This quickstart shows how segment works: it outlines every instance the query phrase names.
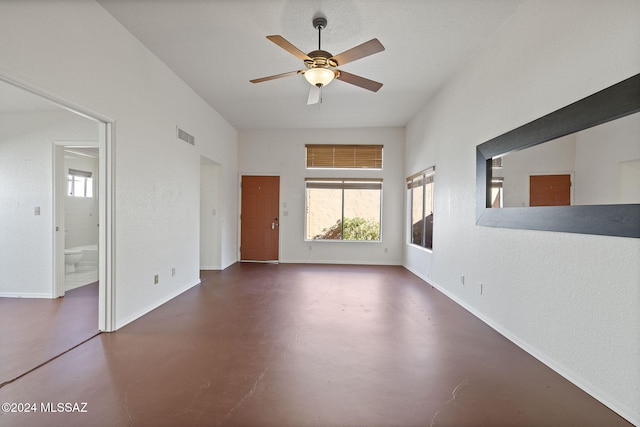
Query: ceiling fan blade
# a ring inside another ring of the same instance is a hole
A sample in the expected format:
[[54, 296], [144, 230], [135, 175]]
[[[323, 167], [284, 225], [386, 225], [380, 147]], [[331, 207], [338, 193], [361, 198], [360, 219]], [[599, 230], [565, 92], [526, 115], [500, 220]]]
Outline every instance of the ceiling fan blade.
[[336, 78], [343, 81], [360, 87], [371, 91], [376, 92], [383, 86], [383, 84], [360, 76], [343, 71], [339, 71], [339, 73]]
[[331, 59], [335, 60], [338, 66], [340, 66], [348, 63], [385, 50], [384, 46], [381, 43], [378, 39], [375, 38], [371, 40], [348, 50], [332, 57]]
[[286, 50], [290, 53], [302, 60], [311, 60], [307, 54], [303, 52], [285, 39], [279, 35], [270, 35], [272, 36], [267, 36], [267, 38], [282, 48]]
[[312, 86], [310, 89], [308, 98], [307, 105], [311, 105], [316, 104], [321, 102], [321, 87], [317, 86]]
[[297, 71], [293, 71], [279, 74], [260, 78], [256, 79], [250, 80], [251, 83], [258, 83], [262, 82], [281, 78], [303, 73], [303, 72], [304, 71], [301, 70]]

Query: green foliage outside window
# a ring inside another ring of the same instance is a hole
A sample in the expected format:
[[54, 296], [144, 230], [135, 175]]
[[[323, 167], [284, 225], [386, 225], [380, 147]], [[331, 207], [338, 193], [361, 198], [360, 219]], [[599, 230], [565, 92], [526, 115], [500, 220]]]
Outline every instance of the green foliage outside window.
[[341, 220], [338, 220], [334, 225], [327, 229], [324, 229], [321, 234], [314, 236], [314, 240], [342, 240], [365, 241], [376, 241], [380, 240], [380, 226], [379, 222], [369, 219], [357, 217], [355, 218], [344, 218], [344, 227]]

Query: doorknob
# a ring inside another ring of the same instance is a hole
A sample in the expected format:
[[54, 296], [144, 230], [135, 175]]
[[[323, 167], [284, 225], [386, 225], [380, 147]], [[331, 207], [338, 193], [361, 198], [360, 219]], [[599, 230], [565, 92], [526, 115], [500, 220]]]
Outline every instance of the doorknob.
[[280, 225], [277, 223], [272, 223], [271, 225], [271, 229], [274, 229]]

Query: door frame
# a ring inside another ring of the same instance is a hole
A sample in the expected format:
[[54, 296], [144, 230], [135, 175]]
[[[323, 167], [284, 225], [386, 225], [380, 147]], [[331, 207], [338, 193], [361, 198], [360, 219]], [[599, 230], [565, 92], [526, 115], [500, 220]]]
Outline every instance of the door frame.
[[[114, 186], [115, 178], [114, 133], [115, 120], [65, 99], [18, 77], [0, 73], [0, 80], [21, 89], [45, 99], [55, 105], [61, 108], [96, 122], [98, 126], [99, 170], [99, 186], [98, 191], [101, 203], [99, 207], [99, 222], [100, 226], [98, 247], [99, 253], [99, 306], [98, 329], [103, 332], [110, 332], [116, 330], [115, 313], [115, 208], [114, 203], [115, 197]], [[53, 234], [51, 296], [56, 297], [58, 292], [57, 285], [58, 266], [61, 261], [64, 270], [64, 252], [57, 254], [57, 246], [56, 227], [60, 227], [56, 222], [58, 218], [55, 204], [55, 153], [52, 157], [54, 169], [52, 175], [53, 184], [52, 211], [51, 221]]]
[[[238, 172], [238, 210], [237, 249], [237, 262], [244, 262], [267, 263], [279, 263], [281, 255], [281, 233], [280, 231], [282, 222], [281, 219], [281, 199], [280, 195], [282, 194], [282, 178], [280, 173], [248, 173]], [[242, 260], [241, 250], [241, 238], [242, 220], [241, 216], [242, 208], [242, 176], [271, 176], [279, 178], [278, 215], [279, 220], [278, 233], [278, 259], [270, 261], [260, 261]]]

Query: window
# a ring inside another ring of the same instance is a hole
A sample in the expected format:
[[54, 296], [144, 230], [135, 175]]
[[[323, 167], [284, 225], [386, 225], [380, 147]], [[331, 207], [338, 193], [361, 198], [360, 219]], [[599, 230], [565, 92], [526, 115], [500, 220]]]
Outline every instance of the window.
[[68, 182], [68, 195], [74, 197], [84, 197], [89, 198], [93, 197], [93, 187], [92, 172], [84, 171], [73, 169], [69, 169]]
[[502, 208], [504, 203], [503, 198], [503, 186], [504, 178], [496, 177], [491, 179], [491, 208]]
[[306, 221], [305, 240], [376, 241], [381, 241], [381, 208], [382, 180], [378, 179], [361, 180], [351, 179], [315, 179], [307, 178], [306, 183]]
[[306, 144], [306, 168], [319, 168], [323, 169], [332, 168], [355, 169], [382, 169], [382, 145], [339, 145], [317, 144]]
[[408, 199], [410, 206], [410, 222], [411, 226], [410, 235], [410, 243], [416, 245], [429, 249], [433, 248], [433, 214], [434, 192], [434, 182], [435, 166], [426, 170], [407, 178]]

